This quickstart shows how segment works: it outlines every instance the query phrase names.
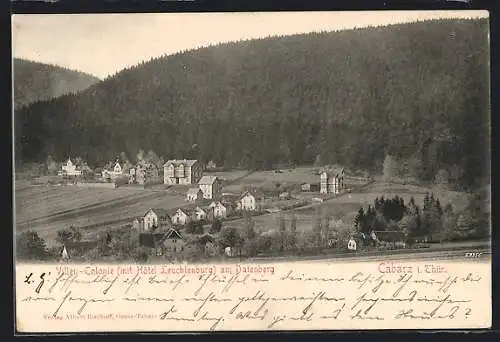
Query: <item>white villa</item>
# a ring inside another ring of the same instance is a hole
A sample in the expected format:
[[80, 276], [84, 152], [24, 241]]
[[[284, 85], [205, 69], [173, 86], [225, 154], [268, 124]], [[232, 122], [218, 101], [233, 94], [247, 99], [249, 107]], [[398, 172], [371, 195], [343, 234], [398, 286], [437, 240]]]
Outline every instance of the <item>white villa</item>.
[[102, 177], [105, 178], [109, 178], [114, 179], [119, 177], [123, 175], [124, 174], [123, 171], [122, 167], [118, 161], [117, 160], [112, 170], [106, 170], [102, 171]]
[[61, 168], [63, 169], [59, 172], [59, 175], [78, 176], [79, 176], [83, 173], [82, 172], [77, 165], [73, 164], [73, 163], [69, 157], [65, 165], [64, 163]]

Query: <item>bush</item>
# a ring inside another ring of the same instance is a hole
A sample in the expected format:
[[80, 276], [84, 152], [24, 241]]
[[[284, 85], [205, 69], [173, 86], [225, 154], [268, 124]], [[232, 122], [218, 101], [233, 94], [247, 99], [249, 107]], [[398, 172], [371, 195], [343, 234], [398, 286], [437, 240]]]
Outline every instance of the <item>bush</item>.
[[37, 232], [32, 230], [28, 230], [19, 234], [16, 239], [16, 250], [17, 258], [21, 259], [30, 260], [46, 260], [49, 255], [46, 247], [46, 243], [44, 239], [39, 236]]

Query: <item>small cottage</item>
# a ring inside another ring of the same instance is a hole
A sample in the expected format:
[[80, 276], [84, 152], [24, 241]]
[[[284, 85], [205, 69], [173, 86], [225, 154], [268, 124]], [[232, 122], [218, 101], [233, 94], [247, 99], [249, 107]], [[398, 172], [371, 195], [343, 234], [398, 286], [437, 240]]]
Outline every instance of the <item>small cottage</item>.
[[203, 193], [201, 189], [199, 188], [192, 188], [187, 191], [187, 196], [186, 200], [190, 202], [195, 202], [202, 199], [203, 197]]
[[227, 209], [225, 205], [224, 205], [219, 201], [213, 201], [209, 206], [209, 210], [210, 210], [213, 217], [214, 218], [226, 218], [228, 213], [227, 214]]
[[252, 195], [249, 191], [245, 191], [247, 192], [243, 193], [238, 202], [238, 209], [244, 211], [255, 211], [257, 207], [256, 199], [254, 195]]
[[171, 219], [168, 213], [165, 209], [156, 208], [152, 208], [147, 211], [144, 215], [143, 220], [143, 224], [144, 230], [153, 230], [155, 229], [169, 227], [171, 223]]
[[192, 215], [191, 215], [194, 221], [199, 221], [207, 219], [207, 212], [201, 208], [199, 207], [197, 207], [192, 211]]
[[183, 237], [181, 233], [177, 230], [173, 228], [171, 228], [165, 235], [163, 241], [163, 245], [166, 256], [167, 255], [177, 254], [183, 251], [186, 245], [186, 242]]
[[179, 209], [176, 210], [175, 214], [171, 217], [172, 224], [179, 225], [184, 225], [189, 222], [189, 215], [183, 210], [179, 208]]
[[301, 184], [301, 191], [304, 192], [319, 192], [320, 190], [320, 184], [318, 183], [305, 183]]

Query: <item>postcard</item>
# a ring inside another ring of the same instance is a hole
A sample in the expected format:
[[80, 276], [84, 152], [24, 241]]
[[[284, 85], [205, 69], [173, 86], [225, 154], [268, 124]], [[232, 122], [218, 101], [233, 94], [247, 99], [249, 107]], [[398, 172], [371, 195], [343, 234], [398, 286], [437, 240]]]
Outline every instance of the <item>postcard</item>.
[[488, 11], [452, 11], [300, 12], [116, 14], [17, 14], [12, 16], [13, 70], [15, 312], [17, 333], [274, 331], [405, 329], [483, 329], [491, 327], [490, 53]]

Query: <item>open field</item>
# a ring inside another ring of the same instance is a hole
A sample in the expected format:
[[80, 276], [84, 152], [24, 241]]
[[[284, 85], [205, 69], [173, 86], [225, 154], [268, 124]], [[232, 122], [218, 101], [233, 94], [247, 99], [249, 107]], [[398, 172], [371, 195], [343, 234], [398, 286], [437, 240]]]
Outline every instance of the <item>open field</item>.
[[16, 192], [16, 228], [18, 232], [27, 229], [34, 229], [50, 244], [60, 229], [73, 225], [82, 228], [84, 233], [92, 233], [103, 227], [109, 228], [131, 222], [133, 217], [142, 216], [147, 209], [156, 207], [168, 209], [172, 209], [187, 205], [183, 196], [175, 196], [163, 191], [154, 191], [150, 190], [121, 188], [115, 189], [104, 189], [82, 188], [70, 186], [35, 186]]
[[[224, 188], [224, 191], [239, 193], [243, 191], [246, 187], [253, 186], [259, 188], [273, 189], [279, 184], [281, 189], [282, 188], [292, 187], [300, 189], [300, 184], [305, 183], [320, 183], [320, 177], [317, 173], [315, 167], [299, 167], [292, 169], [282, 169], [280, 173], [275, 172], [274, 170], [268, 171], [257, 171], [253, 172], [247, 176], [240, 178], [228, 186]], [[345, 182], [347, 186], [356, 186], [361, 184], [367, 180], [361, 179], [356, 179], [345, 176]]]
[[[459, 212], [463, 210], [468, 203], [468, 194], [459, 192], [450, 191], [438, 188], [427, 188], [410, 185], [391, 184], [387, 183], [376, 182], [361, 190], [343, 194], [331, 199], [324, 203], [293, 209], [297, 219], [297, 231], [303, 231], [312, 229], [313, 214], [317, 206], [322, 208], [323, 212], [327, 212], [337, 219], [342, 219], [346, 225], [351, 225], [354, 217], [361, 206], [366, 207], [373, 202], [376, 197], [380, 197], [391, 198], [396, 195], [402, 197], [407, 204], [413, 195], [416, 205], [422, 206], [424, 198], [426, 192], [433, 192], [440, 200], [442, 206], [451, 203], [455, 212]], [[261, 231], [267, 231], [277, 229], [279, 225], [279, 219], [280, 213], [269, 213], [254, 218], [255, 228]], [[236, 220], [227, 224], [238, 228], [243, 226], [243, 220]], [[285, 219], [289, 225], [291, 211], [285, 211]]]

